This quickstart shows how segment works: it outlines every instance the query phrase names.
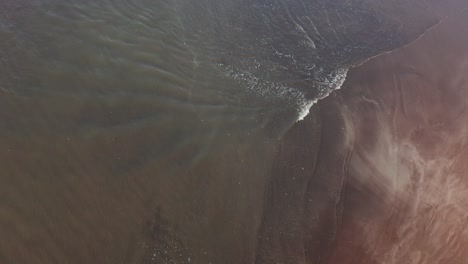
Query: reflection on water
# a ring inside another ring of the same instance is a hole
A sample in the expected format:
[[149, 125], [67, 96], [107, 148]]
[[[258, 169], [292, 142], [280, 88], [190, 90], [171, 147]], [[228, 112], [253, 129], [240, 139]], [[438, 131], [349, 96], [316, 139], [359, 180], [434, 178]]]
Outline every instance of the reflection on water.
[[[0, 186], [0, 263], [267, 263], [271, 252], [278, 249], [277, 241], [265, 241], [277, 230], [288, 230], [289, 220], [283, 222], [282, 216], [303, 206], [293, 200], [279, 202], [276, 191], [301, 189], [289, 169], [317, 155], [322, 139], [340, 142], [341, 132], [334, 127], [317, 139], [327, 121], [320, 121], [319, 115], [338, 120], [333, 109], [318, 108], [303, 121], [313, 103], [341, 87], [349, 68], [373, 56], [409, 43], [440, 20], [443, 12], [429, 4], [404, 1], [397, 7], [376, 4], [372, 1], [357, 1], [353, 4], [336, 1], [316, 1], [292, 3], [269, 1], [104, 0], [100, 1], [5, 0], [0, 3]], [[309, 185], [323, 178], [308, 173], [300, 182]], [[308, 128], [296, 135], [290, 127]], [[337, 153], [329, 153], [321, 158], [333, 160]], [[411, 7], [412, 12], [395, 12]], [[311, 248], [308, 259], [316, 258]], [[283, 138], [288, 132], [297, 136]], [[311, 141], [301, 142], [311, 134]], [[391, 11], [395, 16], [384, 15]]]

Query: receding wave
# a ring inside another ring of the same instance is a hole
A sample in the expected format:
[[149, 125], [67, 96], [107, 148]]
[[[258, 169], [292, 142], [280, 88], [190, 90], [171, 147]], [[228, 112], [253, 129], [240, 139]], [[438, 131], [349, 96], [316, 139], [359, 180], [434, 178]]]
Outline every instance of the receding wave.
[[225, 75], [239, 82], [246, 90], [248, 92], [254, 96], [259, 96], [273, 100], [278, 100], [282, 102], [283, 107], [290, 107], [295, 109], [297, 113], [297, 121], [303, 120], [305, 116], [309, 113], [309, 110], [317, 101], [326, 97], [335, 90], [339, 89], [345, 80], [347, 72], [347, 69], [340, 69], [322, 78], [318, 81], [314, 82], [316, 89], [320, 91], [316, 97], [308, 98], [305, 93], [293, 87], [286, 86], [285, 84], [277, 83], [262, 79], [248, 72], [245, 72], [238, 70], [232, 66], [220, 64], [219, 66], [223, 69]]

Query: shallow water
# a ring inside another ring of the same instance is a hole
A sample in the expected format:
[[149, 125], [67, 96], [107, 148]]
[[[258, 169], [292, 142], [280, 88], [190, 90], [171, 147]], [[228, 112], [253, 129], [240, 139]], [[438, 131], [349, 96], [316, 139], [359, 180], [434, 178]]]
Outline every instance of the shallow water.
[[[264, 173], [270, 162], [274, 140], [297, 118], [295, 108], [283, 103], [284, 99], [272, 100], [253, 96], [242, 88], [244, 84], [230, 78], [208, 55], [199, 53], [195, 45], [188, 45], [181, 27], [175, 2], [133, 1], [24, 1], [2, 3], [1, 30], [1, 134], [2, 200], [0, 258], [2, 263], [122, 263], [145, 262], [163, 263], [177, 257], [179, 263], [188, 262], [194, 252], [207, 252], [206, 259], [235, 258], [223, 250], [236, 245], [229, 240], [213, 239], [221, 233], [239, 232], [239, 237], [250, 236], [259, 216]], [[165, 240], [178, 241], [180, 248], [191, 247], [180, 254]], [[271, 125], [271, 118], [282, 111], [284, 121]], [[169, 222], [159, 232], [152, 222]], [[174, 238], [169, 239], [158, 237], [165, 232], [174, 233]], [[255, 207], [258, 215], [244, 216]], [[205, 236], [213, 238], [200, 241]]]
[[[388, 132], [378, 122], [366, 128], [366, 113], [356, 101], [362, 100], [383, 106], [367, 112], [384, 117], [395, 99], [380, 90], [389, 80], [377, 81], [379, 77], [393, 71], [374, 61], [347, 74], [348, 70], [374, 56], [410, 43], [451, 13], [438, 4], [404, 0], [397, 6], [370, 1], [341, 2], [323, 1], [284, 3], [277, 1], [261, 1], [105, 0], [101, 1], [5, 0], [0, 3], [0, 242], [0, 263], [343, 263], [347, 241], [356, 248], [367, 247], [351, 240], [357, 228], [353, 218], [329, 217], [328, 208], [346, 213], [346, 203], [361, 216], [356, 204], [372, 188], [360, 182], [368, 165], [386, 160], [385, 150], [401, 143], [383, 141], [381, 149], [374, 146], [374, 134]], [[377, 247], [360, 263], [393, 263], [386, 260], [375, 262], [387, 247]], [[463, 103], [450, 98], [439, 104], [452, 103], [460, 108]], [[350, 187], [342, 180], [350, 169]], [[378, 241], [370, 230], [366, 242]], [[351, 193], [347, 201], [342, 194], [347, 187]], [[379, 226], [380, 219], [369, 218], [371, 224]], [[353, 151], [361, 148], [362, 153], [351, 158]], [[350, 227], [344, 233], [339, 232], [341, 226]], [[441, 74], [441, 82], [452, 75]], [[419, 120], [414, 122], [423, 127], [426, 123]], [[456, 127], [460, 138], [464, 130]], [[393, 61], [384, 57], [383, 64]], [[452, 22], [460, 26], [462, 19]], [[371, 153], [377, 162], [365, 154]]]

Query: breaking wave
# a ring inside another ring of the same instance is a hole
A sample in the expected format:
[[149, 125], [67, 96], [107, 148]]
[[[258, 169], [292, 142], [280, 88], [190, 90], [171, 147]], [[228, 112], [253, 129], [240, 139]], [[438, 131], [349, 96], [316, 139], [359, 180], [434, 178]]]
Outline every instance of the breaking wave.
[[346, 78], [348, 70], [347, 68], [338, 69], [329, 74], [322, 76], [315, 81], [312, 88], [318, 92], [314, 97], [310, 98], [303, 92], [293, 87], [282, 84], [283, 83], [274, 82], [260, 78], [246, 71], [243, 71], [229, 65], [219, 64], [218, 66], [223, 70], [223, 74], [229, 78], [233, 79], [240, 83], [246, 90], [249, 93], [254, 96], [259, 96], [274, 101], [279, 100], [286, 103], [285, 107], [294, 108], [297, 114], [297, 118], [296, 121], [301, 121], [309, 114], [310, 108], [320, 100], [325, 98], [331, 94], [335, 90], [340, 89]]

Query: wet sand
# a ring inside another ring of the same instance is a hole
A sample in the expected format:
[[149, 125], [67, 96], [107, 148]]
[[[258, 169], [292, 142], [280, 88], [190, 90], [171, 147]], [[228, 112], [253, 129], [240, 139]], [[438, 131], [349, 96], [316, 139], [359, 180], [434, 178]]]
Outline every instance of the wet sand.
[[350, 71], [342, 89], [320, 103], [306, 120], [291, 129], [280, 146], [271, 174], [272, 178], [260, 241], [260, 250], [257, 255], [257, 263], [465, 263], [468, 238], [466, 233], [467, 217], [467, 139], [468, 132], [467, 121], [468, 32], [464, 26], [468, 20], [468, 12], [445, 20], [409, 46], [375, 58]]

